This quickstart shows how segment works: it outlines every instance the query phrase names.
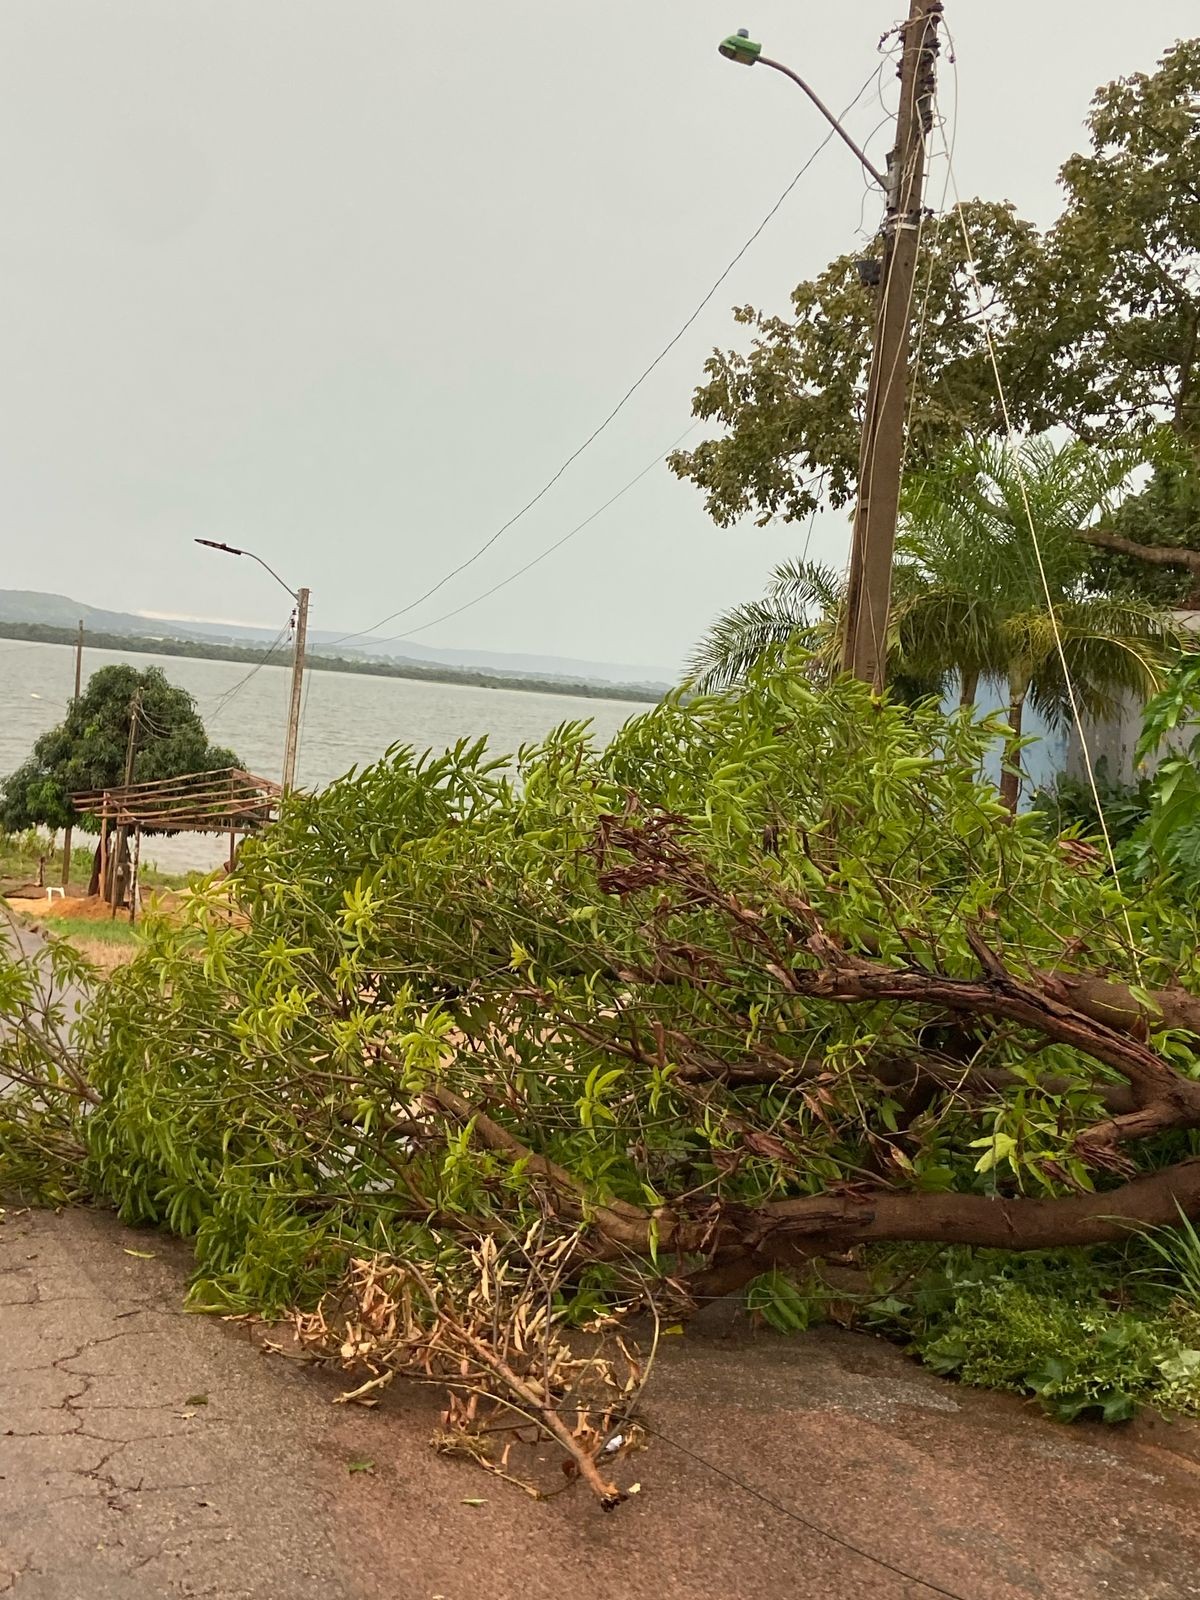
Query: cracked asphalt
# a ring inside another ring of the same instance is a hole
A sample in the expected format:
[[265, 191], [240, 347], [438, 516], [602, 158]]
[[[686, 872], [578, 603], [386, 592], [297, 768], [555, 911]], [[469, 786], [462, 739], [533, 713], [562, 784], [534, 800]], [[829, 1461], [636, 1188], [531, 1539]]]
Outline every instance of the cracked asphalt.
[[1119, 1430], [1054, 1425], [1013, 1399], [952, 1387], [879, 1342], [828, 1331], [785, 1341], [713, 1329], [666, 1340], [645, 1405], [646, 1446], [620, 1465], [644, 1490], [610, 1516], [575, 1489], [545, 1504], [429, 1447], [437, 1405], [427, 1390], [395, 1387], [376, 1411], [333, 1405], [338, 1381], [259, 1350], [243, 1327], [180, 1311], [188, 1256], [173, 1242], [127, 1230], [103, 1213], [9, 1213], [0, 1225], [0, 1592], [28, 1600], [144, 1600], [193, 1596], [225, 1600], [503, 1600], [698, 1600], [702, 1597], [911, 1600], [937, 1593], [972, 1600], [1179, 1600], [1200, 1595], [1200, 1428], [1150, 1419]]

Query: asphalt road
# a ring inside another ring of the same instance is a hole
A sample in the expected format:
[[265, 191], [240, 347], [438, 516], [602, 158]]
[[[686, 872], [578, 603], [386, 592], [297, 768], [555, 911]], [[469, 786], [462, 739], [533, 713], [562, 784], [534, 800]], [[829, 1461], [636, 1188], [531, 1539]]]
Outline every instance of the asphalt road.
[[790, 1339], [693, 1333], [667, 1339], [646, 1400], [647, 1445], [619, 1466], [643, 1491], [607, 1516], [578, 1488], [541, 1504], [469, 1464], [434, 1453], [435, 1403], [426, 1390], [393, 1388], [377, 1412], [333, 1405], [336, 1380], [259, 1350], [240, 1326], [180, 1312], [187, 1255], [169, 1241], [125, 1230], [103, 1213], [10, 1213], [0, 1224], [0, 1590], [27, 1600], [129, 1600], [189, 1596], [237, 1600], [748, 1600], [911, 1600], [940, 1593], [968, 1600], [1180, 1600], [1200, 1595], [1200, 1429], [1143, 1422], [1121, 1430], [1054, 1425], [1017, 1401], [958, 1388], [919, 1369], [887, 1344], [826, 1332]]

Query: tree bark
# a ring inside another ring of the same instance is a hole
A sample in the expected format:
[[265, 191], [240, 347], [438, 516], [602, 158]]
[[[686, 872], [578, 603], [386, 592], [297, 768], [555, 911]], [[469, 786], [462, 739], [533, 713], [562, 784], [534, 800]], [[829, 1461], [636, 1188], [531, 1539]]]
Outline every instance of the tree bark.
[[1078, 534], [1079, 539], [1088, 545], [1131, 556], [1152, 565], [1180, 567], [1200, 576], [1200, 549], [1195, 550], [1184, 547], [1148, 545], [1114, 534], [1098, 530], [1085, 530]]
[[977, 672], [963, 674], [961, 683], [960, 708], [967, 708], [975, 705], [977, 696], [979, 676]]
[[971, 1194], [927, 1194], [884, 1191], [864, 1195], [806, 1196], [767, 1204], [754, 1212], [754, 1228], [763, 1230], [755, 1245], [756, 1252], [781, 1260], [802, 1245], [801, 1254], [811, 1255], [816, 1238], [828, 1249], [870, 1240], [932, 1242], [1012, 1249], [1061, 1248], [1120, 1240], [1136, 1228], [1178, 1224], [1180, 1211], [1190, 1216], [1200, 1210], [1200, 1158], [1193, 1158], [1100, 1193], [1043, 1199], [990, 1197]]
[[1012, 695], [1007, 718], [1013, 734], [1005, 742], [1002, 758], [1003, 764], [999, 788], [1000, 800], [1012, 814], [1016, 814], [1021, 784], [1021, 756], [1020, 741], [1022, 729], [1024, 690]]

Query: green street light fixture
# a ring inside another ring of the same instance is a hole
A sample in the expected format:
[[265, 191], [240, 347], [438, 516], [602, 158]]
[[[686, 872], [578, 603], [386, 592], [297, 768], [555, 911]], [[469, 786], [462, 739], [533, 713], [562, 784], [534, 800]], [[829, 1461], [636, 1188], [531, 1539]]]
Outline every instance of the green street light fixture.
[[718, 47], [719, 53], [724, 57], [740, 64], [751, 66], [761, 57], [761, 44], [750, 40], [746, 29], [739, 29], [736, 33], [727, 37]]
[[725, 38], [717, 48], [721, 56], [736, 63], [751, 66], [761, 63], [783, 74], [800, 87], [854, 154], [867, 172], [886, 194], [890, 188], [887, 179], [874, 165], [812, 88], [794, 71], [782, 63], [763, 55], [761, 44], [750, 39], [746, 29], [741, 29]]

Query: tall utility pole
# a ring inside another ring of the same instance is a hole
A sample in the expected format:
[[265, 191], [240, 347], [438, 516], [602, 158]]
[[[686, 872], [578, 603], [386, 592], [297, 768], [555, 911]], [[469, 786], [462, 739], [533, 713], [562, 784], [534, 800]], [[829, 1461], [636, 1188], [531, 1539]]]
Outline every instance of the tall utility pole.
[[284, 751], [282, 785], [285, 795], [294, 788], [298, 750], [306, 651], [306, 641], [310, 590], [301, 587], [296, 593], [295, 632], [289, 712]]
[[860, 448], [859, 487], [852, 541], [842, 661], [843, 669], [882, 692], [886, 665], [888, 617], [905, 434], [910, 326], [924, 194], [925, 140], [931, 126], [939, 25], [944, 0], [912, 0], [904, 29], [895, 145], [888, 160], [887, 208], [880, 279], [881, 285]]
[[[75, 669], [73, 707], [78, 704], [81, 695], [82, 661], [84, 634], [84, 624], [81, 618], [78, 624], [78, 630], [75, 654]], [[73, 831], [72, 825], [68, 824], [64, 831], [62, 882], [64, 889], [69, 887], [72, 855]]]

